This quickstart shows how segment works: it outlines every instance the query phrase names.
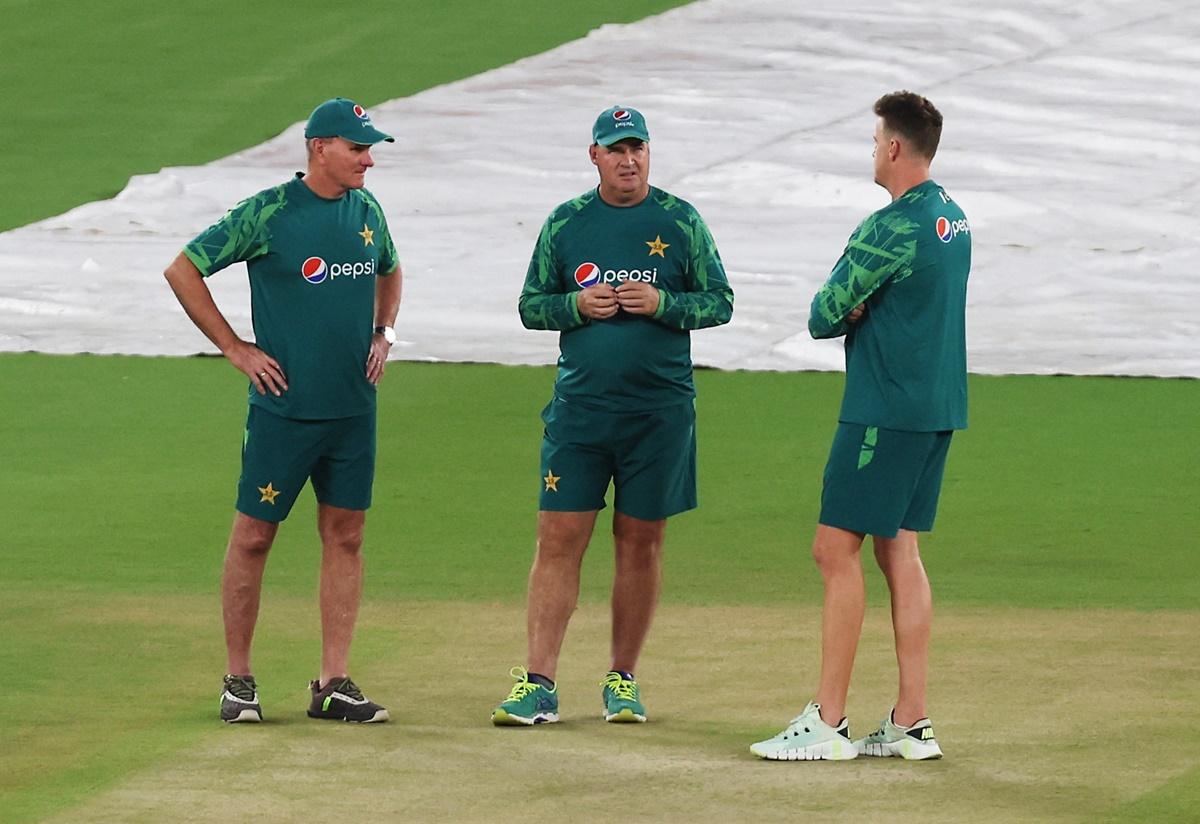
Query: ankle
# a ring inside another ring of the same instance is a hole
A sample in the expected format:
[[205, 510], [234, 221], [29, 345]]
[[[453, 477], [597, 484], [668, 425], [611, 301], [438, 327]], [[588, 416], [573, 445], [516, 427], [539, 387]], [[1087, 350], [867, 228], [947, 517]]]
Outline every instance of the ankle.
[[919, 707], [915, 710], [905, 707], [898, 706], [892, 709], [891, 718], [892, 723], [898, 727], [905, 729], [909, 728], [927, 717], [924, 707]]

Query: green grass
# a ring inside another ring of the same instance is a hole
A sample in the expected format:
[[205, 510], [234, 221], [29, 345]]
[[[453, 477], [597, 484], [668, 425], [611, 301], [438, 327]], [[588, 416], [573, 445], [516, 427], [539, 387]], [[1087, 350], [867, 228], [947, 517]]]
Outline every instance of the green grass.
[[[548, 818], [609, 814], [611, 789], [597, 763], [631, 777], [630, 814], [662, 820], [793, 820], [797, 809], [840, 821], [883, 793], [909, 792], [904, 804], [937, 820], [1180, 820], [1200, 802], [1195, 746], [1177, 736], [1196, 723], [1194, 644], [1200, 599], [1192, 583], [1200, 488], [1194, 433], [1200, 381], [971, 377], [972, 428], [954, 439], [937, 530], [922, 545], [942, 617], [933, 651], [938, 724], [954, 741], [987, 740], [988, 752], [963, 751], [915, 779], [901, 765], [806, 773], [801, 800], [794, 775], [738, 760], [748, 739], [772, 726], [812, 674], [819, 582], [807, 554], [842, 377], [828, 374], [698, 373], [702, 509], [671, 522], [663, 609], [645, 663], [665, 717], [626, 747], [586, 723], [517, 746], [480, 723], [509, 662], [520, 655], [520, 606], [533, 547], [539, 420], [553, 377], [551, 369], [393, 363], [381, 392], [380, 464], [368, 532], [366, 601], [355, 645], [356, 672], [386, 701], [419, 701], [429, 675], [454, 678], [444, 719], [388, 725], [380, 738], [289, 721], [317, 655], [315, 509], [307, 492], [279, 537], [268, 570], [255, 657], [280, 723], [240, 736], [214, 723], [216, 677], [222, 657], [217, 581], [232, 508], [244, 411], [242, 378], [220, 360], [0, 355], [0, 666], [9, 675], [0, 709], [0, 820], [138, 821], [312, 818], [320, 810], [353, 820], [395, 820], [411, 802], [424, 819], [492, 820], [517, 808]], [[120, 191], [130, 175], [208, 161], [271, 137], [337, 93], [371, 105], [541, 52], [605, 22], [628, 21], [681, 4], [675, 0], [374, 3], [344, 8], [308, 2], [149, 6], [129, 0], [89, 4], [1, 0], [3, 80], [21, 95], [0, 126], [10, 149], [0, 175], [0, 232]], [[611, 554], [603, 516], [584, 571], [584, 602], [563, 655], [566, 689], [584, 688], [603, 653]], [[851, 701], [855, 716], [875, 711], [880, 684], [892, 678], [890, 640], [882, 623], [866, 635]], [[331, 776], [372, 778], [350, 812], [329, 809], [322, 787], [309, 787], [314, 753]], [[705, 711], [752, 669], [766, 691], [735, 717], [711, 719]], [[514, 792], [528, 777], [519, 752], [555, 765], [544, 793]], [[227, 760], [246, 764], [253, 795], [228, 786]], [[1114, 730], [1131, 756], [1114, 762], [1102, 737]], [[886, 602], [880, 576], [870, 575], [872, 604]], [[196, 800], [228, 797], [224, 815]], [[612, 66], [595, 69], [598, 96]], [[419, 137], [394, 124], [401, 146]], [[1005, 741], [1016, 723], [1021, 746]], [[1027, 692], [1043, 702], [1031, 715]]]
[[[9, 679], [0, 713], [7, 746], [0, 753], [0, 819], [6, 821], [99, 822], [225, 821], [229, 819], [494, 822], [511, 816], [591, 822], [611, 820], [615, 784], [624, 816], [647, 821], [794, 821], [814, 813], [829, 821], [863, 821], [886, 798], [890, 810], [919, 809], [926, 822], [1092, 822], [1121, 810], [1113, 820], [1179, 821], [1193, 798], [1200, 740], [1180, 732], [1200, 725], [1200, 680], [1190, 658], [1177, 654], [1194, 638], [1195, 613], [1159, 612], [1151, 623], [1125, 610], [1023, 610], [1004, 607], [944, 607], [940, 613], [930, 695], [947, 759], [920, 765], [868, 759], [839, 764], [768, 764], [749, 756], [746, 745], [773, 733], [802, 705], [816, 673], [819, 609], [795, 605], [716, 607], [663, 606], [639, 671], [652, 723], [615, 729], [600, 721], [598, 677], [607, 664], [608, 615], [603, 605], [584, 605], [572, 621], [559, 672], [563, 724], [536, 730], [495, 729], [486, 715], [508, 689], [507, 669], [522, 654], [523, 609], [517, 604], [413, 602], [399, 592], [366, 604], [355, 643], [355, 677], [393, 712], [393, 723], [364, 729], [307, 720], [304, 684], [318, 661], [315, 603], [308, 597], [268, 596], [259, 629], [256, 662], [266, 715], [264, 725], [228, 727], [214, 720], [221, 652], [215, 597], [76, 595], [67, 603], [48, 592], [17, 594], [5, 626], [29, 640], [31, 658]], [[886, 608], [874, 608], [867, 619], [848, 710], [857, 733], [878, 719], [892, 696], [894, 663]]]
[[[1197, 609], [1200, 597], [1184, 574], [1194, 558], [1190, 540], [1200, 526], [1192, 436], [1200, 382], [1089, 378], [971, 377], [972, 428], [955, 435], [936, 529], [923, 550], [940, 603]], [[160, 591], [192, 594], [210, 591], [230, 523], [244, 413], [242, 377], [221, 360], [0, 355], [0, 380], [12, 388], [0, 401], [7, 432], [0, 495], [10, 513], [4, 561], [9, 584], [131, 592]], [[538, 476], [539, 411], [550, 395], [552, 368], [392, 363], [381, 389], [380, 453], [374, 507], [368, 519], [369, 597], [400, 591], [419, 599], [520, 601], [533, 544]], [[698, 372], [701, 509], [673, 520], [668, 536], [666, 600], [692, 604], [770, 604], [820, 595], [807, 552], [817, 513], [821, 472], [834, 424], [842, 376], [816, 373], [732, 373]], [[317, 552], [312, 495], [306, 491], [282, 531], [269, 573], [269, 587], [286, 594], [311, 593]], [[585, 569], [584, 599], [606, 599], [612, 558], [604, 514]], [[17, 563], [28, 552], [41, 563]]]
[[1177, 776], [1162, 786], [1125, 805], [1118, 807], [1105, 817], [1106, 824], [1130, 824], [1134, 822], [1146, 822], [1150, 824], [1165, 824], [1169, 822], [1195, 822], [1200, 805], [1200, 764]]
[[[568, 0], [447, 0], [443, 2], [366, 2], [348, 6], [300, 0], [290, 3], [221, 1], [149, 5], [138, 0], [78, 3], [61, 0], [0, 0], [4, 31], [0, 56], [0, 75], [10, 93], [1, 132], [9, 149], [0, 170], [0, 191], [21, 194], [0, 201], [0, 231], [56, 214], [79, 204], [116, 195], [132, 174], [151, 173], [165, 166], [203, 163], [259, 143], [305, 117], [320, 101], [338, 95], [352, 97], [368, 106], [472, 75], [557, 46], [604, 23], [627, 22], [683, 4], [678, 0], [609, 0], [600, 4]], [[432, 136], [412, 135], [400, 124], [383, 124], [403, 144]], [[598, 94], [605, 68], [597, 67]]]

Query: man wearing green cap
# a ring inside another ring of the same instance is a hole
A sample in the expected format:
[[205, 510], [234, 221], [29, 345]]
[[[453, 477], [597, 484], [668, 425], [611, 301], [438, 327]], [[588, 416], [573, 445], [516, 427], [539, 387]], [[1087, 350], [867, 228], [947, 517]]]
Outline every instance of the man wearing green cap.
[[604, 718], [611, 722], [644, 722], [647, 716], [634, 674], [658, 599], [661, 579], [661, 554], [667, 517], [697, 507], [694, 389], [689, 331], [729, 322], [734, 298], [711, 234], [694, 206], [648, 184], [650, 145], [644, 116], [634, 109], [614, 105], [596, 118], [588, 156], [599, 172], [599, 186], [557, 207], [542, 226], [519, 301], [519, 313], [526, 328], [560, 331], [560, 354], [553, 396], [541, 415], [545, 424], [538, 483], [540, 496], [536, 552], [528, 584], [527, 666], [512, 669], [516, 684], [491, 717], [496, 725], [531, 725], [559, 720], [555, 669], [569, 619], [577, 603], [581, 562], [610, 483], [614, 486], [615, 572], [612, 597], [612, 653], [610, 669], [601, 682]]
[[[318, 503], [318, 528], [323, 547], [320, 589], [322, 657], [319, 677], [310, 684], [309, 717], [360, 722], [386, 722], [388, 710], [366, 699], [347, 673], [349, 649], [361, 596], [363, 525], [371, 499], [375, 459], [376, 389], [384, 371], [400, 301], [401, 277], [395, 248], [379, 203], [363, 186], [374, 144], [394, 139], [375, 128], [364, 108], [352, 101], [338, 97], [316, 107], [306, 124], [307, 173], [249, 197], [189, 243], [164, 273], [189, 318], [251, 382], [234, 523], [224, 563], [221, 592], [228, 660], [219, 716], [226, 722], [259, 722], [263, 716], [249, 658], [266, 559], [278, 529], [306, 482], [311, 481]], [[215, 304], [204, 278], [243, 260], [249, 273], [254, 343], [240, 339]]]

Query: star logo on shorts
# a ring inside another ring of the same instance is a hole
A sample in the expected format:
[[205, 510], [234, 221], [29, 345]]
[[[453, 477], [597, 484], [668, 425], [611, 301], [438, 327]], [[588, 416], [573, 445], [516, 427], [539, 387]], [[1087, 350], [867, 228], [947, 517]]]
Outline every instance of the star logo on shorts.
[[363, 232], [356, 233], [364, 239], [364, 246], [373, 245], [373, 232], [365, 222]]
[[557, 484], [560, 479], [561, 481], [561, 476], [555, 476], [552, 471], [553, 470], [548, 469], [548, 474], [542, 479], [545, 483], [545, 491], [552, 491], [557, 492]]
[[650, 247], [649, 256], [657, 255], [665, 259], [665, 255], [664, 250], [670, 247], [670, 244], [662, 242], [660, 235], [656, 235], [655, 241], [646, 241], [645, 243]]
[[259, 503], [264, 502], [274, 505], [275, 503], [275, 499], [280, 493], [280, 491], [274, 489], [270, 480], [265, 487], [257, 487], [262, 496]]

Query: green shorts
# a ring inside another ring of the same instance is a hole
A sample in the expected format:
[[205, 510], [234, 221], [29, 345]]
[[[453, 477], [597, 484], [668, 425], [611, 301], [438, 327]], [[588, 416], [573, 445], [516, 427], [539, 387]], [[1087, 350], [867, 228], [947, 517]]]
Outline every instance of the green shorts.
[[326, 420], [303, 420], [283, 418], [251, 403], [249, 409], [242, 452], [242, 472], [238, 483], [237, 510], [249, 516], [271, 522], [280, 522], [286, 518], [305, 483], [310, 479], [318, 502], [345, 509], [364, 510], [370, 507], [375, 463], [376, 441], [376, 412], [347, 418]]
[[839, 422], [824, 474], [820, 523], [854, 532], [893, 538], [899, 530], [930, 531], [933, 525], [952, 432], [908, 432]]
[[589, 511], [603, 509], [610, 480], [615, 490], [614, 508], [621, 513], [643, 520], [659, 520], [697, 507], [695, 409], [692, 400], [664, 409], [639, 413], [613, 413], [586, 408], [556, 398], [543, 410], [544, 436], [541, 447], [540, 509], [548, 511]]

